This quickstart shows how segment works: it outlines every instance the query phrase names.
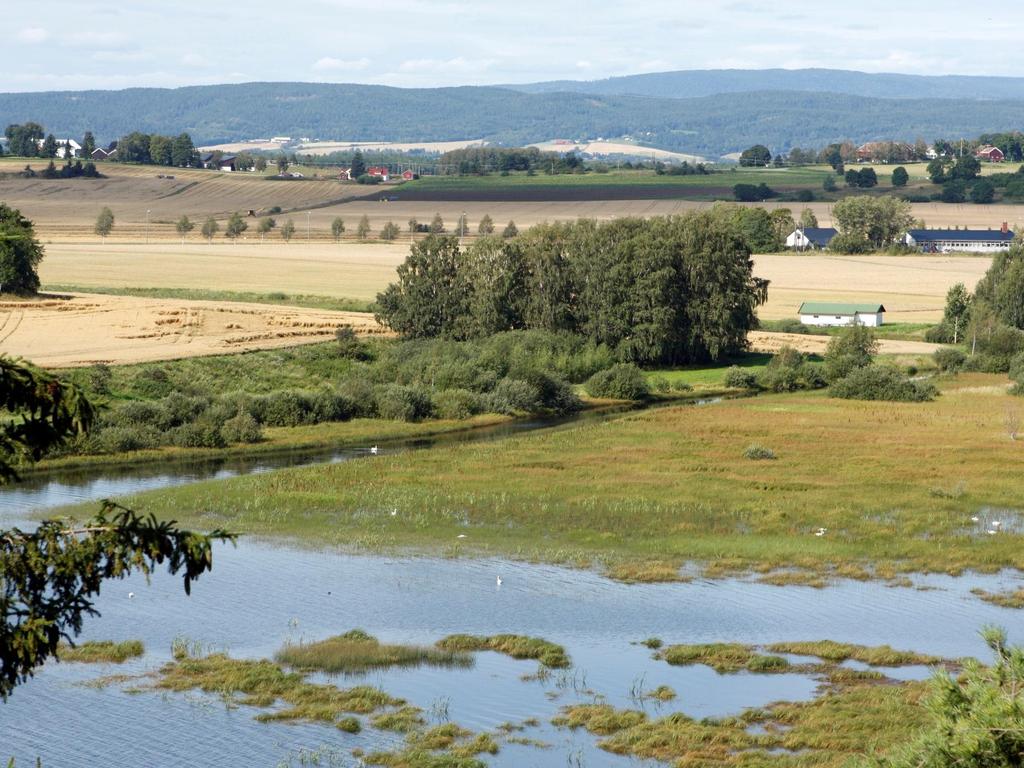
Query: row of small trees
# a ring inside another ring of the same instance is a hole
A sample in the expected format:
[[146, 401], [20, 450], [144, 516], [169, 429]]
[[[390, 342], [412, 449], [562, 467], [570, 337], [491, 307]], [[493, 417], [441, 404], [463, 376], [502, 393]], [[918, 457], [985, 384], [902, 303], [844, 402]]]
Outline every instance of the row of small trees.
[[[267, 234], [276, 229], [287, 243], [293, 238], [298, 228], [290, 217], [279, 229], [276, 220], [270, 216], [261, 217], [255, 229], [263, 242]], [[236, 212], [229, 217], [224, 227], [224, 237], [235, 240], [249, 230], [249, 222], [240, 213]], [[422, 225], [415, 219], [410, 219], [407, 226], [410, 235], [423, 232], [436, 235], [447, 231], [442, 217], [437, 213], [429, 225]], [[115, 222], [114, 214], [109, 207], [104, 207], [97, 217], [93, 232], [103, 238], [109, 236], [113, 230]], [[208, 216], [200, 228], [201, 235], [210, 242], [221, 230], [221, 225], [214, 216]], [[196, 229], [196, 223], [183, 214], [175, 223], [175, 230], [183, 242], [188, 235]], [[378, 232], [379, 239], [389, 241], [396, 240], [402, 231], [398, 225], [388, 220]], [[358, 239], [367, 240], [373, 232], [368, 215], [363, 215], [356, 226], [355, 232]], [[478, 224], [476, 231], [478, 235], [489, 236], [495, 233], [494, 223], [489, 215], [484, 215]], [[331, 233], [335, 241], [340, 241], [346, 230], [345, 220], [337, 216], [331, 223]], [[518, 229], [513, 220], [509, 222], [501, 233], [505, 239], [518, 236]], [[469, 234], [468, 223], [463, 215], [460, 219], [456, 232], [461, 235]]]

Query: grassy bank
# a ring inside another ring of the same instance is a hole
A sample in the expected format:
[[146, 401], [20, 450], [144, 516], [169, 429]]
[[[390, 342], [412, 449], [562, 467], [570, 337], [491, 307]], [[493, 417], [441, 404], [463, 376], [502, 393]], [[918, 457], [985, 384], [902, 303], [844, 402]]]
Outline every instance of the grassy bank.
[[292, 453], [332, 449], [349, 450], [430, 438], [501, 425], [512, 421], [511, 417], [494, 414], [486, 414], [459, 420], [434, 420], [413, 423], [376, 419], [355, 419], [345, 422], [334, 422], [294, 427], [272, 427], [264, 429], [262, 442], [252, 444], [238, 444], [220, 448], [184, 448], [172, 446], [143, 450], [101, 454], [76, 455], [44, 460], [20, 472], [25, 477], [46, 472], [101, 467], [159, 465], [239, 458], [270, 457]]
[[[1018, 472], [1024, 446], [1008, 437], [1005, 417], [1022, 402], [1006, 393], [1004, 377], [975, 374], [944, 382], [942, 395], [932, 403], [904, 404], [833, 400], [821, 391], [722, 402], [712, 406], [667, 408], [500, 441], [378, 457], [371, 461], [278, 472], [169, 489], [122, 500], [136, 508], [201, 528], [224, 526], [243, 533], [373, 550], [407, 548], [450, 554], [498, 554], [580, 564], [701, 562], [708, 575], [757, 570], [766, 580], [799, 581], [804, 577], [894, 578], [902, 572], [1024, 567], [1020, 537], [1007, 532], [986, 536], [987, 508], [998, 509], [1006, 532], [1020, 498], [1007, 478]], [[754, 442], [774, 450], [777, 461], [752, 463], [743, 453]], [[661, 565], [651, 571], [663, 578], [672, 572]]]
[[305, 294], [290, 294], [282, 292], [271, 292], [267, 293], [191, 288], [102, 287], [63, 284], [47, 284], [42, 287], [43, 292], [70, 292], [139, 297], [144, 298], [253, 303], [300, 307], [335, 311], [372, 312], [373, 302], [359, 299]]

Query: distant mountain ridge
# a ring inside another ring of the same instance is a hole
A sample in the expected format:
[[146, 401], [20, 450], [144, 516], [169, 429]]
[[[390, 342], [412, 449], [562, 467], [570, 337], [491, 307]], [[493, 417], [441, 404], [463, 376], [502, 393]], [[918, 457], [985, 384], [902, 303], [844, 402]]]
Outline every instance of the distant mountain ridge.
[[[817, 147], [847, 138], [856, 141], [973, 137], [982, 133], [1024, 127], [1024, 78], [924, 78], [902, 75], [870, 75], [825, 70], [719, 71], [660, 73], [586, 83], [542, 83], [529, 86], [406, 89], [372, 85], [270, 82], [186, 87], [175, 89], [139, 88], [116, 91], [78, 91], [0, 94], [0, 125], [35, 120], [57, 136], [79, 138], [88, 129], [104, 142], [134, 131], [169, 134], [187, 131], [199, 145], [278, 135], [359, 141], [437, 141], [481, 139], [510, 146], [549, 140], [631, 137], [645, 145], [714, 158], [761, 142], [776, 152], [796, 146]], [[974, 96], [907, 98], [898, 95], [919, 81], [923, 91], [949, 93], [973, 89]], [[710, 89], [744, 88], [786, 81], [790, 90], [755, 90], [703, 93]], [[866, 83], [887, 96], [844, 93], [835, 88], [867, 88]], [[1015, 98], [990, 98], [996, 83]], [[808, 90], [817, 85], [837, 86], [830, 92]], [[647, 90], [639, 95], [600, 91]]]
[[574, 92], [598, 95], [635, 95], [668, 98], [690, 98], [720, 94], [765, 91], [801, 91], [837, 93], [875, 98], [994, 99], [1024, 99], [1024, 77], [968, 76], [953, 75], [931, 76], [890, 73], [869, 73], [847, 70], [812, 68], [791, 70], [783, 69], [749, 70], [732, 69], [671, 71], [633, 75], [586, 81], [563, 80], [504, 86], [511, 89], [528, 93]]

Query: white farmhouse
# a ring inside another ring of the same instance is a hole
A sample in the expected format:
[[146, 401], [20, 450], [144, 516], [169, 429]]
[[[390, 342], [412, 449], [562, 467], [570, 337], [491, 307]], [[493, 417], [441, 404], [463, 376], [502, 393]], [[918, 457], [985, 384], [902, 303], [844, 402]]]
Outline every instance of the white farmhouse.
[[886, 310], [884, 306], [879, 304], [830, 303], [826, 302], [804, 302], [799, 309], [800, 320], [802, 324], [812, 326], [847, 326], [857, 324], [872, 327], [878, 327], [883, 325], [883, 315]]
[[1015, 235], [1006, 222], [999, 230], [921, 229], [910, 230], [902, 239], [906, 245], [926, 253], [972, 252], [981, 253], [993, 253], [1007, 250], [1013, 242]]
[[[71, 157], [80, 157], [82, 148], [80, 144], [74, 139], [65, 138], [56, 140], [56, 157], [60, 159], [65, 159], [68, 147], [70, 147], [71, 153]], [[41, 139], [37, 141], [38, 148], [42, 150], [45, 140]]]
[[786, 238], [786, 247], [798, 250], [817, 250], [826, 248], [832, 240], [838, 233], [835, 228], [808, 228], [798, 228]]

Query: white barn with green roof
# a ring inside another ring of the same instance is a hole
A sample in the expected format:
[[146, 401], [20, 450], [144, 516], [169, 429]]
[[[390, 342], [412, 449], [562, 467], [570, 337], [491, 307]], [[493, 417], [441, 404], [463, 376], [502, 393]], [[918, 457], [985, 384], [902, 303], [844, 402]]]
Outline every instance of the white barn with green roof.
[[882, 304], [853, 303], [804, 302], [799, 309], [800, 320], [802, 324], [812, 326], [847, 326], [856, 324], [872, 327], [882, 326], [885, 308]]

